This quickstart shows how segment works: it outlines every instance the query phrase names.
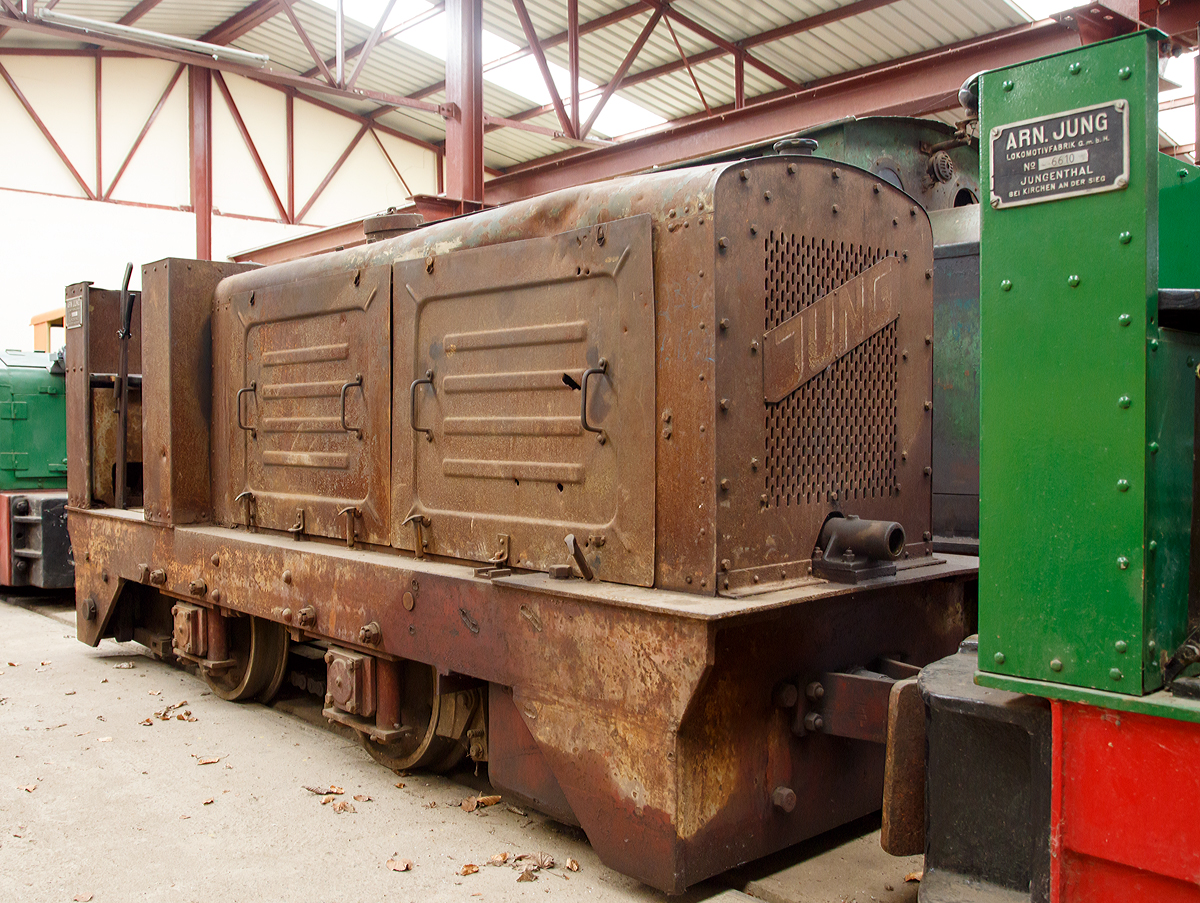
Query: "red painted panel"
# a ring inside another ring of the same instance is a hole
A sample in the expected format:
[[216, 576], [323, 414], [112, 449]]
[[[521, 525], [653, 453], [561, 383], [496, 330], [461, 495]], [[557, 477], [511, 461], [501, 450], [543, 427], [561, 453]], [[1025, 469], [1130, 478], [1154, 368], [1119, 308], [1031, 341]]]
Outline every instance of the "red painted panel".
[[1052, 901], [1133, 900], [1200, 901], [1200, 773], [1200, 724], [1054, 701], [1054, 730], [1052, 827], [1053, 854]]
[[1200, 899], [1200, 889], [1197, 885], [1119, 864], [1076, 854], [1068, 851], [1064, 854], [1061, 865], [1061, 872], [1064, 882], [1064, 892], [1059, 899], [1095, 903], [1133, 903], [1138, 900], [1147, 903], [1194, 903]]
[[0, 493], [0, 586], [12, 585], [12, 578], [11, 563], [12, 565], [10, 503], [13, 493]]

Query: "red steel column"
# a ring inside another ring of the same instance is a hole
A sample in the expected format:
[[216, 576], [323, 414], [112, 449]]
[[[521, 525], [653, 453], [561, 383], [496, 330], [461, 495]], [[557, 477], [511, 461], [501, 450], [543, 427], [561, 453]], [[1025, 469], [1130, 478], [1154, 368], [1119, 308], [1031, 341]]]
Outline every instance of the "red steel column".
[[481, 202], [484, 196], [482, 24], [482, 0], [446, 0], [447, 30], [446, 93], [448, 103], [455, 109], [455, 115], [446, 120], [446, 193], [448, 197]]
[[191, 199], [196, 218], [196, 258], [205, 260], [212, 259], [212, 140], [211, 117], [211, 75], [209, 69], [190, 65], [189, 70], [190, 96], [189, 110], [191, 177]]

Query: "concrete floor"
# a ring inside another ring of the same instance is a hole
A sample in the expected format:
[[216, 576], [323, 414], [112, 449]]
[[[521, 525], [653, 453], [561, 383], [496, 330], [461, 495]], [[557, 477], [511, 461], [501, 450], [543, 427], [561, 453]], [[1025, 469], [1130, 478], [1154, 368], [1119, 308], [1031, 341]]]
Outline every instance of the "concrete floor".
[[[487, 785], [469, 776], [396, 775], [373, 762], [356, 743], [272, 707], [230, 704], [210, 694], [202, 680], [143, 655], [142, 646], [105, 641], [95, 650], [75, 640], [72, 607], [28, 599], [0, 606], [0, 901], [222, 901], [511, 900], [666, 901], [666, 896], [602, 866], [581, 833], [535, 813], [510, 809], [505, 802], [468, 813], [458, 803]], [[772, 903], [912, 902], [916, 885], [902, 879], [920, 865], [920, 858], [892, 859], [878, 847], [878, 823], [869, 820], [695, 887], [676, 901], [746, 901], [741, 889]], [[557, 862], [531, 882], [517, 882], [519, 871], [485, 865], [490, 856], [545, 852]], [[343, 787], [334, 800], [352, 804], [354, 812], [339, 812], [305, 787]], [[190, 712], [189, 720], [161, 720], [154, 714], [178, 703], [171, 716]], [[411, 871], [389, 870], [387, 860], [412, 859]], [[480, 866], [476, 874], [460, 874], [467, 863]], [[579, 872], [564, 869], [567, 859], [578, 860]]]

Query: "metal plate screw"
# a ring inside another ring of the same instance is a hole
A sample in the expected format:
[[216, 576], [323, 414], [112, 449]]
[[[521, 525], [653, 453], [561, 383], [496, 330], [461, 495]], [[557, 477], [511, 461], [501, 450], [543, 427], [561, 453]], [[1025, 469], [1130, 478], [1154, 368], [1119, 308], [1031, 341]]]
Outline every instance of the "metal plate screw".
[[1007, 80], [1002, 83], [1002, 89], [1006, 92], [1010, 92], [1014, 89], [1015, 85], [1012, 80]]
[[1003, 652], [998, 651], [993, 656], [995, 664], [1002, 664], [1005, 662], [1006, 658]]
[[1049, 664], [1050, 669], [1055, 672], [1061, 672], [1063, 667], [1061, 660], [1057, 658], [1053, 658]]

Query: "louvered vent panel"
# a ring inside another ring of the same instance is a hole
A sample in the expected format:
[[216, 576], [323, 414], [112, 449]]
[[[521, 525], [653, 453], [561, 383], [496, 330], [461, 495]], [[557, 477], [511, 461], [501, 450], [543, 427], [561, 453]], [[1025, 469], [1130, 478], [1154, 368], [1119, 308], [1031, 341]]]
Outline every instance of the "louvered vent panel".
[[[822, 502], [836, 492], [841, 502], [890, 496], [896, 481], [897, 405], [897, 325], [893, 322], [778, 403], [766, 404], [766, 490], [769, 504], [776, 507]], [[888, 255], [896, 257], [897, 251], [807, 236], [772, 232], [764, 241], [765, 331], [773, 328]]]

